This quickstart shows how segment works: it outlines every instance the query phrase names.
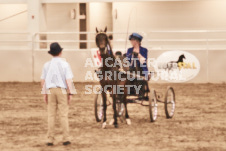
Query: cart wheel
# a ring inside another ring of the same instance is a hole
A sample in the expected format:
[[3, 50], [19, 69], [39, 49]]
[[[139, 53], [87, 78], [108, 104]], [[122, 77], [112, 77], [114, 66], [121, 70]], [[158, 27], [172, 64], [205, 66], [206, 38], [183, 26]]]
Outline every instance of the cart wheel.
[[142, 91], [143, 91], [142, 96], [141, 94], [142, 101], [149, 101], [149, 93], [150, 91], [149, 90], [147, 81], [145, 81], [145, 83], [143, 85], [144, 87]]
[[175, 97], [175, 93], [173, 88], [172, 87], [168, 87], [165, 95], [165, 110], [166, 118], [172, 118], [174, 114], [175, 110], [175, 103], [176, 105]]
[[102, 96], [100, 94], [96, 94], [94, 107], [95, 109], [95, 117], [97, 122], [100, 122], [102, 120], [103, 114], [103, 105]]
[[149, 106], [150, 120], [152, 122], [156, 121], [157, 117], [157, 102], [156, 91], [155, 90], [151, 90], [151, 98], [149, 100]]

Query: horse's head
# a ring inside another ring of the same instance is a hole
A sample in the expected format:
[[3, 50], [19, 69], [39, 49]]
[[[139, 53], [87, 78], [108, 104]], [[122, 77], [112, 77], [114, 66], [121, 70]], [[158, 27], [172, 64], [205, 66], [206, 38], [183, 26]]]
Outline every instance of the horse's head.
[[181, 55], [180, 56], [177, 62], [183, 62], [183, 59], [186, 59], [185, 55], [183, 54]]
[[106, 35], [107, 27], [106, 27], [104, 31], [100, 30], [99, 32], [97, 28], [96, 29], [96, 34], [97, 32], [96, 39], [96, 44], [99, 49], [100, 49], [100, 53], [103, 54], [105, 53], [105, 48], [107, 47], [108, 41], [108, 36]]
[[182, 53], [181, 58], [186, 59], [185, 55], [183, 54]]

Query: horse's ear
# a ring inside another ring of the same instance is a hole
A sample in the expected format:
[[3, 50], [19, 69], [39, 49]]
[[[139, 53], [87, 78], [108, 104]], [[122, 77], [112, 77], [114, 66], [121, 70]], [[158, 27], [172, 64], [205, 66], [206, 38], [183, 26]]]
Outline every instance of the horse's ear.
[[96, 26], [96, 33], [98, 33], [99, 32]]
[[107, 27], [106, 25], [104, 32], [106, 33], [107, 31]]

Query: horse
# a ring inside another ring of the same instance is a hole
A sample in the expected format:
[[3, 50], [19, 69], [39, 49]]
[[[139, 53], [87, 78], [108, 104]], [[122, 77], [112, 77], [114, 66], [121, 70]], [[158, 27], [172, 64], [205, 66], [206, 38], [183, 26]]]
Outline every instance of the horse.
[[[107, 118], [106, 119], [107, 102], [106, 93], [108, 92], [104, 92], [103, 89], [104, 88], [108, 87], [107, 91], [108, 90], [113, 100], [113, 108], [114, 112], [113, 117], [114, 121], [113, 124], [115, 128], [118, 128], [117, 116], [116, 105], [116, 101], [118, 98], [122, 104], [123, 102], [125, 109], [125, 116], [127, 124], [130, 125], [131, 123], [128, 113], [127, 106], [127, 98], [126, 100], [127, 94], [127, 87], [125, 86], [127, 82], [126, 78], [123, 80], [119, 78], [118, 74], [121, 67], [118, 65], [114, 65], [116, 58], [113, 53], [108, 37], [106, 33], [107, 31], [107, 26], [104, 31], [100, 30], [99, 32], [97, 28], [96, 29], [96, 44], [99, 49], [100, 54], [102, 61], [102, 65], [99, 69], [99, 72], [96, 74], [103, 76], [100, 80], [100, 84], [102, 89], [101, 93], [103, 102], [103, 119], [102, 128], [106, 128], [106, 124]], [[117, 91], [119, 87], [124, 88], [122, 94], [118, 94]], [[116, 89], [113, 89], [113, 86], [117, 86]], [[106, 76], [108, 72], [109, 76]], [[125, 74], [121, 76], [126, 76]], [[122, 69], [125, 70], [127, 69]]]
[[177, 61], [171, 61], [167, 63], [167, 67], [170, 71], [174, 66], [175, 63], [177, 68], [178, 66], [179, 61], [180, 62], [184, 62], [182, 61], [187, 58], [185, 56], [183, 53], [182, 55], [180, 55]]

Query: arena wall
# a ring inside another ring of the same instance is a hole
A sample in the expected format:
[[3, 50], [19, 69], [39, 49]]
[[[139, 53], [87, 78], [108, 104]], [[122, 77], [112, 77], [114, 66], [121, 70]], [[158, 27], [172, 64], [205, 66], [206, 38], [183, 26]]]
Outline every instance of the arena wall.
[[[31, 82], [33, 79], [33, 67], [34, 67], [34, 81], [39, 81], [41, 76], [42, 68], [45, 62], [51, 59], [50, 55], [43, 51], [35, 52], [34, 57], [34, 66], [32, 64], [32, 58], [31, 60], [32, 53], [29, 51], [11, 51], [10, 53], [7, 51], [1, 51], [0, 54], [1, 65], [0, 72], [1, 73], [0, 80], [1, 82], [14, 81]], [[209, 82], [214, 83], [219, 83], [226, 82], [225, 71], [226, 63], [225, 59], [226, 53], [225, 51], [188, 51], [197, 57], [200, 62], [201, 67], [198, 75], [193, 79], [187, 82], [192, 83], [205, 83]], [[85, 77], [88, 70], [92, 72], [97, 68], [93, 67], [85, 67], [85, 62], [87, 58], [91, 58], [91, 53], [86, 51], [82, 52], [65, 51], [67, 52], [63, 52], [63, 55], [70, 64], [74, 74], [74, 81], [81, 82], [86, 82]], [[149, 56], [153, 57], [157, 57], [165, 51], [149, 51]], [[157, 82], [165, 82], [160, 80], [158, 81], [150, 81], [154, 83]], [[93, 80], [87, 80], [89, 82]]]
[[[181, 2], [177, 1], [171, 2], [116, 2], [109, 3], [89, 3], [87, 8], [88, 32], [95, 32], [95, 26], [102, 24], [99, 17], [97, 20], [97, 11], [93, 8], [100, 7], [106, 7], [101, 13], [102, 17], [106, 19], [106, 24], [109, 24], [109, 31], [112, 30], [114, 39], [112, 43], [114, 51], [120, 50], [126, 52], [126, 48], [130, 47], [130, 42], [124, 42], [130, 32], [141, 32], [144, 37], [143, 46], [149, 48], [149, 57], [156, 58], [164, 52], [174, 50], [182, 50], [192, 53], [199, 61], [201, 66], [199, 74], [193, 79], [187, 82], [196, 83], [219, 83], [226, 82], [225, 73], [226, 63], [225, 59], [226, 53], [226, 32], [219, 32], [225, 30], [226, 24], [226, 1], [185, 1]], [[44, 3], [40, 4], [40, 16], [35, 16], [40, 18], [40, 28], [35, 27], [35, 29], [28, 27], [32, 21], [29, 10], [29, 5], [25, 4], [0, 4], [0, 17], [4, 18], [11, 15], [12, 10], [16, 13], [25, 10], [29, 11], [16, 16], [10, 20], [0, 22], [1, 41], [0, 50], [0, 57], [1, 63], [0, 74], [0, 82], [15, 81], [20, 81], [24, 82], [39, 81], [42, 68], [45, 62], [51, 58], [47, 53], [48, 47], [50, 42], [48, 42], [44, 49], [40, 49], [41, 44], [32, 40], [33, 34], [39, 32], [79, 32], [78, 21], [78, 17], [74, 20], [70, 18], [70, 13], [71, 9], [78, 8], [78, 3], [74, 4], [70, 3]], [[71, 65], [74, 75], [74, 81], [85, 82], [85, 76], [88, 71], [95, 71], [92, 67], [85, 68], [84, 65], [87, 58], [92, 58], [90, 50], [94, 47], [94, 43], [85, 50], [72, 51], [78, 48], [78, 43], [70, 43], [60, 42], [64, 50], [63, 55]], [[51, 41], [64, 40], [78, 40], [78, 35], [53, 35], [49, 34], [46, 39]], [[147, 39], [153, 40], [158, 39], [165, 39], [169, 40], [178, 39], [196, 39], [199, 41], [179, 41], [181, 42], [154, 41], [148, 42]], [[16, 32], [24, 32], [27, 34], [11, 34], [5, 35], [4, 32]], [[168, 32], [152, 32], [155, 31], [179, 31], [178, 33]], [[205, 31], [219, 30], [216, 32], [198, 32]], [[13, 42], [4, 42], [4, 40], [16, 40]], [[88, 39], [94, 41], [93, 36]], [[24, 40], [24, 42], [15, 42], [19, 40]], [[193, 32], [183, 32], [184, 30]], [[156, 81], [160, 83], [165, 81]], [[108, 11], [110, 8], [112, 12]], [[101, 25], [100, 28], [105, 27]], [[121, 32], [124, 34], [119, 34]]]

